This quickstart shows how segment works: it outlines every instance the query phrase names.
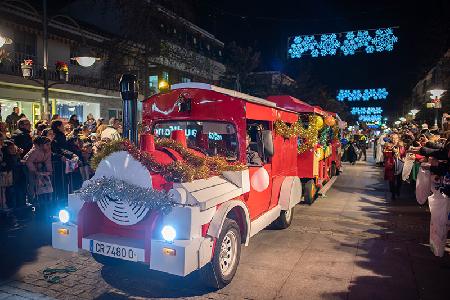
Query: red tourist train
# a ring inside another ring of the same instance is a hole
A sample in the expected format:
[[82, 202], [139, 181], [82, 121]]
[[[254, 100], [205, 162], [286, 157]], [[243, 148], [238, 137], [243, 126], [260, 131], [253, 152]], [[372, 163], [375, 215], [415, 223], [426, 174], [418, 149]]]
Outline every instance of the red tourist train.
[[[301, 157], [297, 153], [298, 146], [296, 137], [285, 138], [275, 133], [273, 124], [278, 120], [291, 124], [298, 121], [299, 111], [279, 105], [277, 101], [271, 101], [202, 83], [175, 84], [170, 91], [152, 96], [143, 102], [143, 124], [144, 132], [140, 137], [140, 150], [112, 152], [101, 160], [92, 179], [84, 184], [85, 188], [97, 180], [121, 180], [136, 189], [143, 188], [168, 194], [174, 207], [167, 213], [108, 195], [95, 201], [87, 201], [78, 194], [70, 195], [67, 208], [59, 213], [60, 221], [52, 223], [52, 237], [53, 247], [75, 252], [83, 249], [91, 252], [95, 259], [105, 264], [126, 260], [144, 263], [151, 269], [182, 276], [200, 269], [207, 283], [219, 288], [229, 283], [234, 276], [239, 263], [241, 245], [248, 245], [251, 237], [269, 225], [285, 229], [291, 224], [295, 205], [301, 201], [302, 185], [299, 175]], [[231, 169], [205, 178], [190, 180], [172, 180], [160, 173], [169, 166], [186, 166], [189, 161], [201, 160], [209, 157], [222, 157], [231, 165], [244, 165], [243, 169]], [[140, 162], [141, 157], [150, 157], [159, 169], [146, 168], [147, 164]], [[176, 141], [176, 147], [157, 142], [168, 138]], [[128, 112], [135, 110], [135, 106], [124, 106], [124, 118]], [[131, 127], [129, 136], [133, 138], [135, 124]]]
[[[317, 196], [319, 191], [333, 176], [338, 175], [341, 169], [341, 159], [342, 153], [339, 135], [337, 132], [334, 137], [329, 139], [329, 145], [325, 146], [318, 143], [314, 144], [314, 148], [298, 154], [297, 167], [298, 175], [302, 180], [304, 195], [304, 201], [309, 204], [313, 202]], [[284, 95], [282, 96], [269, 96], [268, 100], [277, 104], [277, 106], [296, 112], [300, 120], [307, 124], [310, 116], [315, 115], [323, 119], [328, 117], [332, 117], [335, 123], [332, 127], [337, 128], [337, 123], [341, 119], [334, 113], [325, 111], [317, 106], [313, 106], [291, 96]], [[324, 126], [329, 126], [325, 124]]]

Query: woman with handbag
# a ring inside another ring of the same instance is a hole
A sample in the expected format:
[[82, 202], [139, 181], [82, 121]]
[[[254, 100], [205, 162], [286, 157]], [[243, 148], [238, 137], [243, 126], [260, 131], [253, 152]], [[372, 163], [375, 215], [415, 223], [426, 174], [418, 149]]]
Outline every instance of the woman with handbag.
[[42, 207], [44, 212], [51, 202], [51, 194], [53, 191], [51, 180], [52, 171], [51, 152], [51, 141], [47, 137], [39, 136], [33, 140], [33, 146], [29, 153], [24, 158], [27, 167], [29, 172], [29, 183], [28, 188], [29, 194], [35, 201], [35, 203]]

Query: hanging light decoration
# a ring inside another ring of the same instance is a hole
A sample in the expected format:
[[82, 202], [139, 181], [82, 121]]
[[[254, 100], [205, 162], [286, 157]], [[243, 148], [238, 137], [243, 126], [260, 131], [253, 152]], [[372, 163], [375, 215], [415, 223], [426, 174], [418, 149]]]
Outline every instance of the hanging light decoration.
[[5, 45], [12, 44], [13, 41], [8, 37], [4, 36], [5, 35], [0, 34], [0, 48], [4, 46]]

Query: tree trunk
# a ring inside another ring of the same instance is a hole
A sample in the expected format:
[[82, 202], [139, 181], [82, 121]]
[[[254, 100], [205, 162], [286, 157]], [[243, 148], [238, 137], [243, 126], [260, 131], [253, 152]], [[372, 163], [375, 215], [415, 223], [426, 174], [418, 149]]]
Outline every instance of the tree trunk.
[[150, 96], [149, 85], [149, 56], [148, 49], [146, 46], [144, 53], [144, 60], [143, 73], [144, 81], [143, 79], [144, 85], [143, 91], [144, 95], [144, 99], [146, 99]]

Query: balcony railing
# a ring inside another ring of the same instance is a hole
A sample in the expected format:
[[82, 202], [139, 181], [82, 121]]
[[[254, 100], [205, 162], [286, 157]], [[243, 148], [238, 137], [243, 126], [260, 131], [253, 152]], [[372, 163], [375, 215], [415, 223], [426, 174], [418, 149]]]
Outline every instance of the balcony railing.
[[[110, 90], [118, 90], [118, 85], [119, 79], [114, 76], [110, 76], [112, 77], [107, 79], [101, 78], [95, 78], [83, 76], [75, 74], [71, 74], [69, 69], [69, 78], [67, 83], [80, 86], [92, 88]], [[36, 61], [34, 57], [27, 55], [21, 55], [15, 52], [10, 60], [4, 60], [0, 65], [0, 74], [5, 74], [18, 76], [22, 77], [21, 62], [25, 59], [33, 59], [33, 61]], [[42, 65], [33, 65], [33, 79], [43, 80], [44, 76], [43, 67]], [[59, 74], [54, 66], [49, 66], [48, 70], [49, 81], [60, 81]]]

